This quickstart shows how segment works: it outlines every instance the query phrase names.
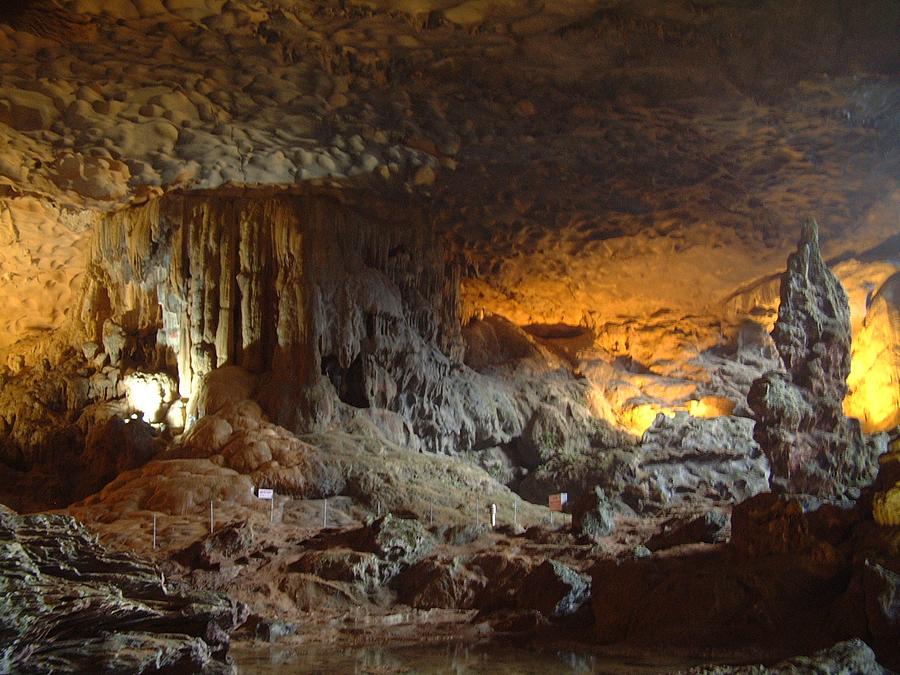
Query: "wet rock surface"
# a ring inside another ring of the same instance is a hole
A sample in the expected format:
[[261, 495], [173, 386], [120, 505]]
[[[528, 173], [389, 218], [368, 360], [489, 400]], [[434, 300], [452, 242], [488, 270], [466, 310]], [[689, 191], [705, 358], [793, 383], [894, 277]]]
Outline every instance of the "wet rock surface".
[[712, 544], [725, 542], [727, 538], [729, 521], [726, 513], [715, 511], [710, 511], [703, 515], [686, 522], [679, 521], [666, 525], [662, 531], [649, 539], [646, 543], [646, 547], [651, 551], [666, 549], [687, 544], [702, 543]]
[[105, 550], [81, 524], [69, 516], [53, 515], [20, 516], [4, 508], [0, 509], [0, 646], [0, 670], [25, 673], [58, 672], [182, 672], [223, 673], [234, 672], [227, 658], [229, 636], [247, 617], [247, 607], [212, 592], [168, 590], [159, 569], [134, 556]]
[[687, 671], [692, 675], [747, 675], [813, 673], [820, 675], [838, 675], [854, 673], [865, 673], [875, 675], [881, 675], [889, 672], [878, 663], [874, 652], [866, 643], [858, 639], [854, 639], [838, 643], [831, 647], [821, 650], [810, 656], [797, 657], [769, 665], [727, 666], [714, 666], [693, 668]]
[[897, 663], [895, 641], [886, 642], [886, 634], [896, 635], [897, 542], [894, 530], [874, 525], [862, 506], [845, 507], [765, 493], [733, 507], [730, 543], [676, 554], [663, 552], [648, 558], [599, 561], [592, 570], [592, 601], [598, 639], [603, 643], [661, 644], [717, 648], [758, 646], [781, 654], [811, 651], [848, 638], [859, 638], [878, 651], [879, 662], [893, 669]]
[[534, 568], [525, 578], [517, 597], [517, 603], [521, 608], [538, 610], [545, 616], [552, 618], [566, 617], [575, 614], [590, 597], [591, 582], [589, 577], [577, 573], [567, 566], [555, 560], [548, 560]]

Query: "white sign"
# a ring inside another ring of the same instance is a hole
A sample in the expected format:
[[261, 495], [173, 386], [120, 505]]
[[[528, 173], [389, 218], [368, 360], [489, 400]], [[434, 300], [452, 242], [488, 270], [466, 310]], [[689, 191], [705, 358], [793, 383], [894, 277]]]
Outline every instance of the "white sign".
[[258, 490], [258, 498], [262, 500], [274, 500], [274, 489], [260, 488]]
[[548, 506], [551, 512], [552, 511], [562, 512], [564, 506], [568, 501], [568, 497], [567, 493], [560, 493], [556, 494], [550, 494], [548, 501]]

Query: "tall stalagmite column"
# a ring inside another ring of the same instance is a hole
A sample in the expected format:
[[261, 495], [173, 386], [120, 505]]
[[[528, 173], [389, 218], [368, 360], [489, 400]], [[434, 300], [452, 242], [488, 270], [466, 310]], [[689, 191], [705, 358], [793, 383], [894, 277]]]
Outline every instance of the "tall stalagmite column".
[[772, 335], [784, 366], [784, 371], [771, 371], [753, 383], [747, 400], [756, 417], [754, 437], [770, 459], [772, 470], [770, 485], [776, 491], [807, 493], [825, 497], [841, 496], [872, 481], [877, 465], [874, 449], [865, 442], [857, 420], [845, 417], [842, 406], [847, 390], [847, 378], [850, 371], [851, 328], [848, 297], [840, 283], [824, 262], [820, 252], [817, 223], [812, 221], [804, 225], [797, 250], [789, 256], [787, 268], [781, 280], [779, 315]]

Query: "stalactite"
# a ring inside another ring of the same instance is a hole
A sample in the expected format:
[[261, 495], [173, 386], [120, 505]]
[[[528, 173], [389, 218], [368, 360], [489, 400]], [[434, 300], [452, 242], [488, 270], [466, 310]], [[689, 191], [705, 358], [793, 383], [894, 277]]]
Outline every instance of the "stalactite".
[[[107, 320], [129, 332], [155, 329], [158, 363], [175, 363], [182, 398], [194, 395], [207, 372], [224, 365], [239, 365], [255, 373], [267, 374], [259, 394], [273, 419], [297, 430], [328, 424], [334, 404], [311, 392], [327, 383], [322, 364], [332, 358], [342, 373], [336, 379], [358, 378], [357, 408], [373, 405], [398, 412], [423, 434], [451, 431], [449, 441], [433, 441], [434, 448], [474, 434], [452, 431], [465, 424], [438, 410], [444, 398], [442, 381], [451, 372], [449, 359], [460, 359], [463, 351], [459, 325], [458, 271], [446, 261], [431, 229], [414, 208], [394, 210], [389, 217], [380, 205], [350, 206], [327, 194], [258, 195], [248, 193], [171, 195], [108, 218], [95, 234], [81, 314], [84, 334], [96, 338]], [[400, 397], [402, 391], [417, 393]]]

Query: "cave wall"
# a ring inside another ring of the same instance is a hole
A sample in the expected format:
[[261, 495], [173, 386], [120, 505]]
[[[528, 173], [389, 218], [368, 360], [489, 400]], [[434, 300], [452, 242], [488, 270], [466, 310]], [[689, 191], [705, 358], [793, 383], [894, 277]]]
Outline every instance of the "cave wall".
[[[549, 394], [569, 400], [584, 386], [573, 381], [567, 367], [542, 364], [537, 371], [518, 378], [479, 373], [465, 365], [459, 310], [459, 270], [444, 258], [442, 243], [411, 199], [387, 202], [366, 193], [316, 191], [301, 195], [221, 191], [169, 196], [106, 218], [94, 234], [77, 328], [89, 353], [96, 344], [101, 364], [106, 357], [124, 372], [132, 368], [168, 370], [176, 379], [187, 409], [187, 427], [204, 414], [203, 379], [215, 368], [235, 365], [260, 376], [254, 395], [272, 421], [298, 433], [338, 428], [377, 434], [406, 448], [452, 454], [507, 444], [520, 435], [533, 412]], [[591, 414], [583, 403], [578, 405], [578, 424], [587, 425]], [[562, 373], [556, 378], [544, 378], [554, 368]]]
[[335, 391], [361, 408], [376, 403], [389, 408], [395, 392], [373, 354], [384, 349], [433, 346], [436, 358], [461, 357], [456, 274], [413, 207], [379, 211], [372, 199], [366, 212], [325, 194], [255, 196], [186, 194], [167, 197], [108, 217], [94, 234], [79, 321], [85, 339], [99, 343], [114, 341], [113, 334], [125, 335], [125, 341], [155, 345], [151, 366], [176, 368], [180, 394], [188, 399], [199, 390], [202, 377], [218, 366], [237, 365], [257, 374], [269, 373], [260, 392], [273, 419], [293, 428], [308, 428], [328, 421], [327, 406], [300, 402], [301, 394], [329, 381]]

